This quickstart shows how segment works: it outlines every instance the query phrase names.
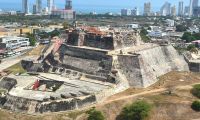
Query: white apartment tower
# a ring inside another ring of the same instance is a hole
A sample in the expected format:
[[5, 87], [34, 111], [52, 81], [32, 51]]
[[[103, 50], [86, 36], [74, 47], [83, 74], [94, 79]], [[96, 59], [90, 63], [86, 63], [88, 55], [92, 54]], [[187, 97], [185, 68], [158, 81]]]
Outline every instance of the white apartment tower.
[[41, 14], [42, 12], [42, 0], [36, 0], [36, 9], [38, 14]]
[[51, 14], [52, 11], [54, 7], [54, 0], [47, 0], [47, 5], [49, 14]]
[[179, 1], [179, 2], [178, 15], [181, 16], [185, 15], [184, 14], [184, 2], [183, 1]]
[[175, 5], [171, 7], [171, 16], [176, 16], [176, 6]]
[[28, 0], [22, 0], [22, 11], [24, 14], [28, 14]]
[[171, 4], [168, 2], [164, 2], [166, 3], [162, 6], [160, 11], [162, 16], [167, 16], [171, 14]]
[[151, 14], [151, 3], [149, 2], [145, 3], [144, 4], [144, 15], [146, 16], [150, 16]]

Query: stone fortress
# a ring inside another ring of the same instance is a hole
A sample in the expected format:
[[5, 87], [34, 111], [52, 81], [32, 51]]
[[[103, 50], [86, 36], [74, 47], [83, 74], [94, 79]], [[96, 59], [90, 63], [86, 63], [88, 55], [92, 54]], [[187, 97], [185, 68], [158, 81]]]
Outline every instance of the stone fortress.
[[55, 112], [78, 109], [104, 100], [109, 96], [125, 90], [131, 87], [142, 88], [147, 87], [158, 81], [158, 77], [172, 71], [189, 71], [188, 65], [182, 55], [181, 57], [171, 45], [161, 45], [150, 43], [143, 43], [139, 35], [138, 31], [133, 30], [115, 29], [110, 29], [102, 30], [92, 27], [80, 27], [82, 28], [67, 31], [64, 42], [54, 42], [47, 50], [45, 54], [40, 57], [40, 62], [36, 62], [28, 60], [23, 60], [21, 63], [24, 69], [26, 69], [29, 73], [18, 75], [10, 75], [3, 78], [0, 82], [0, 88], [5, 91], [2, 95], [0, 101], [2, 108], [19, 112], [31, 113], [29, 114], [48, 112]]

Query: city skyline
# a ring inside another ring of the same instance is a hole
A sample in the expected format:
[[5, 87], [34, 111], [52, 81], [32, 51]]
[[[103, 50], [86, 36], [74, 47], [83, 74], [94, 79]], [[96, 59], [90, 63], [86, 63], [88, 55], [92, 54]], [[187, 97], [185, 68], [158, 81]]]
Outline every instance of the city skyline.
[[[166, 1], [170, 3], [172, 4], [170, 5], [176, 5], [177, 9], [178, 8], [178, 4], [180, 0], [168, 0], [164, 1], [148, 0], [139, 0], [141, 1], [135, 0], [116, 0], [119, 2], [112, 2], [115, 0], [104, 1], [106, 0], [99, 1], [87, 0], [87, 2], [84, 2], [80, 0], [73, 0], [73, 5], [75, 10], [78, 11], [83, 11], [87, 12], [92, 11], [97, 11], [97, 12], [101, 11], [105, 12], [110, 10], [112, 12], [116, 12], [123, 8], [133, 9], [132, 8], [138, 7], [140, 11], [143, 11], [143, 6], [145, 2], [151, 2], [151, 7], [153, 12], [159, 11], [161, 7]], [[9, 8], [12, 10], [21, 10], [20, 4], [21, 6], [21, 3], [22, 5], [21, 0], [14, 0], [10, 1], [0, 0], [0, 9], [10, 10], [9, 9]], [[65, 8], [65, 0], [55, 0], [55, 5], [59, 8]], [[183, 0], [184, 4], [184, 6], [189, 6], [189, 4], [190, 0]], [[35, 0], [29, 0], [29, 6], [32, 6], [35, 2]], [[48, 6], [46, 0], [43, 0], [42, 5], [44, 7]], [[11, 6], [16, 6], [14, 7], [9, 7]]]

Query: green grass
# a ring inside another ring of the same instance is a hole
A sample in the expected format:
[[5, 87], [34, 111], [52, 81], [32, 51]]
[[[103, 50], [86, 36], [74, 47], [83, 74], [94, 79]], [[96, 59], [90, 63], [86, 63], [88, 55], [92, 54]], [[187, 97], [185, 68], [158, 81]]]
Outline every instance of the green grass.
[[27, 71], [23, 69], [21, 65], [21, 63], [18, 63], [6, 69], [6, 71], [9, 71], [13, 73], [14, 74], [21, 73], [25, 73]]

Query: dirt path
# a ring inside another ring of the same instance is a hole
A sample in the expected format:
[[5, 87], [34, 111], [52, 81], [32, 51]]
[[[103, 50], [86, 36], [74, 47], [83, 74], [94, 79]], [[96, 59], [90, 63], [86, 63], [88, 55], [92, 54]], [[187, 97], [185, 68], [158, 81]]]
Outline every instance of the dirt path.
[[[150, 94], [160, 93], [168, 90], [170, 88], [162, 88], [158, 89], [155, 89], [142, 92], [131, 95], [125, 96], [111, 100], [108, 100], [96, 105], [97, 106], [101, 106], [114, 102], [122, 100], [124, 100], [140, 96]], [[196, 84], [185, 85], [179, 86], [175, 86], [174, 89], [191, 89], [193, 85], [198, 84], [200, 84], [200, 83], [194, 83]]]

